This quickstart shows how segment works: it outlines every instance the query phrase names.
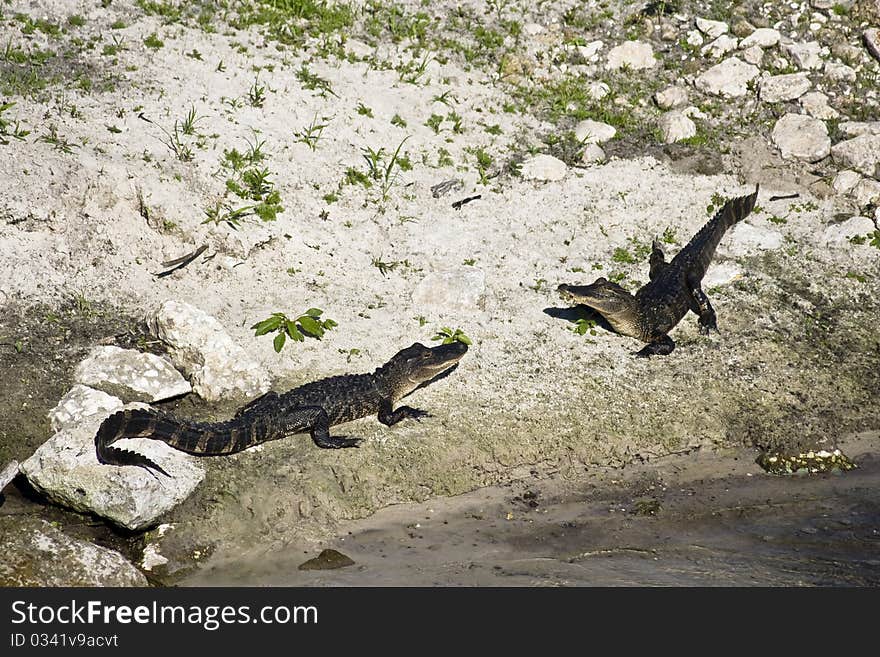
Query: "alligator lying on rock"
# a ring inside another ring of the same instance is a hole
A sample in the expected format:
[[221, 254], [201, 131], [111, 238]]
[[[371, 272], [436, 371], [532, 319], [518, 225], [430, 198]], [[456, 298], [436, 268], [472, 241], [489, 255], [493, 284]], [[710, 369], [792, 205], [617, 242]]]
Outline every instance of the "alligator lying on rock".
[[757, 185], [754, 194], [729, 200], [668, 264], [658, 242], [654, 240], [650, 257], [650, 281], [633, 295], [618, 284], [599, 277], [592, 285], [579, 286], [562, 284], [558, 288], [559, 293], [598, 311], [617, 333], [648, 343], [635, 356], [668, 355], [676, 345], [667, 333], [692, 309], [698, 316], [700, 332], [708, 336], [710, 330], [717, 330], [715, 312], [701, 287], [701, 283], [721, 238], [728, 229], [748, 215], [754, 208], [758, 193]]
[[357, 447], [361, 439], [329, 435], [330, 426], [377, 414], [381, 423], [391, 426], [404, 419], [430, 416], [427, 412], [407, 406], [392, 407], [398, 400], [452, 369], [468, 350], [461, 341], [429, 348], [417, 343], [399, 352], [371, 374], [356, 374], [330, 377], [301, 386], [280, 395], [271, 391], [243, 406], [230, 421], [203, 423], [173, 418], [154, 410], [127, 409], [113, 414], [102, 423], [95, 437], [97, 458], [102, 463], [112, 465], [133, 465], [155, 470], [169, 476], [162, 468], [144, 455], [110, 446], [119, 439], [140, 437], [160, 440], [177, 449], [196, 455], [229, 455], [261, 443], [308, 431], [316, 445], [322, 448]]

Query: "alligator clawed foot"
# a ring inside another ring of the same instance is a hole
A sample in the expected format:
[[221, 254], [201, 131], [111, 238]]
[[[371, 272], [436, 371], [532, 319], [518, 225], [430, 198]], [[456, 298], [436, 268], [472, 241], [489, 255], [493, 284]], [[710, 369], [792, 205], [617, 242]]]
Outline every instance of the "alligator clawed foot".
[[326, 449], [358, 448], [363, 439], [354, 437], [338, 436], [328, 436], [327, 438], [318, 440], [317, 438], [315, 441], [316, 445], [321, 448]]
[[418, 409], [414, 409], [409, 415], [410, 418], [420, 422], [422, 418], [428, 418], [434, 416], [429, 412]]

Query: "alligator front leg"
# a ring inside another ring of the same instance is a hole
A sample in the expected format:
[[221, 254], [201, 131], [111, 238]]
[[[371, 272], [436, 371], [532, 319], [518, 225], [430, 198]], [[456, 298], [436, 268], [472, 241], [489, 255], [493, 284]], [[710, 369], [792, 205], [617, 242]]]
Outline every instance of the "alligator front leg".
[[669, 336], [664, 334], [648, 343], [645, 347], [635, 354], [636, 357], [645, 358], [655, 355], [668, 355], [675, 349], [675, 343]]
[[402, 406], [394, 410], [391, 400], [383, 400], [380, 404], [378, 418], [381, 423], [387, 426], [391, 426], [405, 419], [414, 419], [418, 421], [423, 417], [429, 417], [432, 415], [425, 411], [407, 406]]
[[653, 281], [657, 278], [664, 269], [669, 266], [665, 259], [665, 255], [658, 241], [653, 240], [652, 245], [652, 251], [649, 260], [649, 279]]
[[285, 423], [285, 429], [287, 433], [294, 433], [309, 431], [312, 439], [319, 448], [332, 449], [358, 447], [362, 439], [356, 438], [330, 435], [330, 423], [327, 413], [321, 406], [303, 406], [295, 409], [287, 416]]
[[702, 335], [709, 335], [711, 330], [718, 332], [716, 314], [710, 303], [709, 299], [702, 290], [699, 285], [691, 287], [691, 306], [693, 311], [698, 314], [699, 318], [698, 322], [699, 330]]

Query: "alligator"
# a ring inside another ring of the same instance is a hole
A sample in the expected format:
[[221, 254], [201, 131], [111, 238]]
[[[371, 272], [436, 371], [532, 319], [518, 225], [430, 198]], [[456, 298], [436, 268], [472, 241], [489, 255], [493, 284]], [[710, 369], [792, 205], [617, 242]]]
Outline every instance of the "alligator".
[[116, 412], [103, 421], [95, 437], [97, 458], [102, 464], [138, 466], [171, 476], [157, 464], [144, 455], [110, 446], [119, 439], [140, 437], [160, 440], [179, 450], [201, 456], [234, 454], [257, 444], [308, 431], [317, 447], [331, 449], [357, 447], [361, 440], [357, 438], [330, 435], [329, 427], [374, 414], [383, 425], [391, 426], [405, 419], [419, 420], [431, 414], [408, 406], [393, 407], [395, 403], [418, 388], [450, 373], [467, 351], [467, 345], [457, 341], [432, 347], [416, 343], [400, 351], [371, 374], [353, 374], [330, 377], [306, 384], [282, 394], [270, 391], [246, 404], [230, 420], [212, 423], [205, 423], [175, 418], [153, 409], [128, 409]]
[[707, 336], [711, 330], [718, 331], [715, 312], [701, 287], [701, 283], [721, 238], [728, 229], [746, 217], [754, 209], [759, 188], [756, 184], [755, 193], [729, 200], [671, 261], [667, 262], [659, 243], [654, 239], [649, 260], [649, 281], [633, 295], [623, 287], [602, 277], [589, 285], [559, 285], [558, 290], [563, 296], [596, 310], [617, 333], [637, 339], [648, 344], [634, 355], [640, 357], [670, 354], [676, 345], [667, 333], [691, 310], [697, 314], [700, 333]]

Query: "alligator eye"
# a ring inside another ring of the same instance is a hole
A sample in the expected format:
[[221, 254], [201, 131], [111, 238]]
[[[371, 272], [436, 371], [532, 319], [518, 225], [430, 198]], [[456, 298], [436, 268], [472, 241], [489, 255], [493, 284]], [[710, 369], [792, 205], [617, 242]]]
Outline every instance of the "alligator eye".
[[424, 351], [421, 356], [423, 360], [429, 360], [427, 359], [431, 358], [431, 352], [429, 351]]

